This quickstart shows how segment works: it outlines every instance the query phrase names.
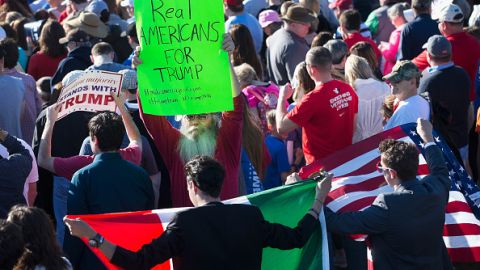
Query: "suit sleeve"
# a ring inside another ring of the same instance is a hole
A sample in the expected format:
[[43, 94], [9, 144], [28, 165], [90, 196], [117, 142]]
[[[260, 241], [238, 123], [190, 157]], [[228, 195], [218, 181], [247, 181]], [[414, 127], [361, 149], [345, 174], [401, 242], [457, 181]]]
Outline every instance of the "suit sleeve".
[[450, 187], [450, 183], [448, 167], [446, 166], [444, 158], [442, 153], [440, 149], [437, 145], [433, 145], [426, 148], [424, 154], [429, 168], [430, 174], [421, 180], [440, 190], [444, 192], [448, 195]]
[[[264, 238], [263, 245], [264, 247], [268, 247], [277, 248], [282, 250], [286, 250], [290, 249], [303, 247], [309, 239], [312, 234], [318, 227], [319, 221], [309, 214], [306, 214], [299, 222], [297, 226], [293, 229], [283, 225], [269, 222], [265, 220], [262, 221], [262, 226]], [[261, 214], [263, 220], [263, 215]]]
[[155, 239], [149, 244], [144, 245], [139, 251], [135, 252], [130, 251], [121, 247], [117, 246], [115, 251], [111, 260], [112, 263], [126, 269], [151, 269], [152, 267], [180, 254], [182, 252], [184, 245], [181, 228], [178, 225], [178, 216], [176, 216], [168, 226], [166, 231], [159, 237]]
[[362, 211], [343, 213], [335, 213], [325, 207], [325, 216], [328, 230], [336, 233], [355, 234], [377, 234], [386, 231], [388, 227], [388, 209], [383, 194], [379, 194], [371, 206]]

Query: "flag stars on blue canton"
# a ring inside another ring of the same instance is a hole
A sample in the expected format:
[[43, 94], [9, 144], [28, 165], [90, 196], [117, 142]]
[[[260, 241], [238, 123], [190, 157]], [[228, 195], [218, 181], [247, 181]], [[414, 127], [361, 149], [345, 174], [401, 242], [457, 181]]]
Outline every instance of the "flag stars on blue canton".
[[419, 144], [421, 148], [425, 148], [424, 147], [425, 144], [420, 142]]
[[454, 170], [450, 170], [449, 173], [450, 176], [454, 176], [455, 174]]
[[412, 136], [417, 136], [417, 133], [416, 132], [412, 130], [411, 132], [410, 130], [410, 134], [414, 135]]
[[438, 143], [441, 142], [440, 137], [435, 137], [435, 141]]

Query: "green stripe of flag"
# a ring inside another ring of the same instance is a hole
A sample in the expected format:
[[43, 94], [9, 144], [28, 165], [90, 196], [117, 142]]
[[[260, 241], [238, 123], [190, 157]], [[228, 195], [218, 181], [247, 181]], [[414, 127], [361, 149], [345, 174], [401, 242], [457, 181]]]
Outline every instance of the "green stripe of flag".
[[[311, 206], [314, 201], [316, 181], [312, 180], [307, 180], [293, 185], [283, 186], [247, 196], [250, 203], [259, 207], [265, 218], [268, 221], [282, 224], [294, 228]], [[282, 250], [270, 248], [263, 249], [262, 269], [283, 269], [287, 270], [298, 269], [304, 270], [315, 269], [325, 269], [326, 265], [322, 265], [322, 256], [327, 250], [323, 251], [322, 238], [322, 230], [318, 229], [302, 249]]]

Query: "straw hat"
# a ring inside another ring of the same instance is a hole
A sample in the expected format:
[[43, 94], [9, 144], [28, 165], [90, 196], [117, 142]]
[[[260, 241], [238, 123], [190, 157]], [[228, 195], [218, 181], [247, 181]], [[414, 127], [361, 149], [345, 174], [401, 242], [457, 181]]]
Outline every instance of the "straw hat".
[[77, 28], [83, 31], [92, 37], [103, 38], [107, 37], [109, 31], [109, 27], [102, 22], [97, 15], [91, 12], [82, 12], [77, 16], [65, 21], [65, 24], [73, 28]]

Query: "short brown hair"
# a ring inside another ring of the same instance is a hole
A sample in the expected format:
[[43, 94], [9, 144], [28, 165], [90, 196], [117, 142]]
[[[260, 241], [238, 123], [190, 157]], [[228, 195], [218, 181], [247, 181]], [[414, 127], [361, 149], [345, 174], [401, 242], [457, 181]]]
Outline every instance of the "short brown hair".
[[385, 165], [390, 168], [396, 171], [399, 179], [403, 181], [408, 180], [414, 179], [417, 174], [419, 160], [418, 159], [419, 154], [417, 149], [415, 145], [406, 142], [393, 140], [394, 139], [387, 139], [380, 142], [379, 149], [381, 153], [381, 158]]
[[92, 55], [96, 56], [103, 55], [107, 55], [114, 52], [113, 48], [109, 43], [103, 42], [99, 42], [92, 47], [92, 52], [91, 50]]
[[351, 9], [345, 11], [341, 13], [339, 20], [339, 24], [347, 30], [350, 31], [356, 31], [360, 30], [361, 22], [361, 16], [359, 12], [355, 10]]
[[326, 69], [330, 70], [331, 69], [332, 61], [332, 56], [329, 50], [323, 47], [319, 46], [320, 47], [314, 47], [309, 50], [306, 55], [306, 59], [305, 61], [307, 65], [314, 66], [322, 69]]

